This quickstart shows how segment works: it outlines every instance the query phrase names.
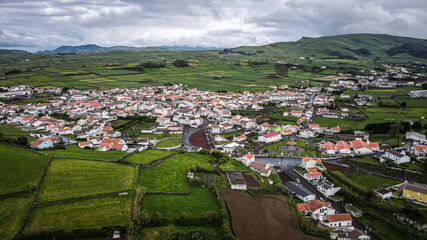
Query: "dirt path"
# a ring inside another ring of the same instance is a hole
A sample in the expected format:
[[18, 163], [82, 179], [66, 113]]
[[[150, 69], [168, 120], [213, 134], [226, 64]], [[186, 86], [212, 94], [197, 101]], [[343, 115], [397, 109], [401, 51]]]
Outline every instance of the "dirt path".
[[298, 223], [295, 217], [289, 207], [286, 196], [274, 195], [251, 195], [232, 190], [225, 190], [224, 196], [231, 213], [233, 222], [237, 236], [241, 240], [257, 240], [261, 239], [278, 240], [312, 240], [319, 239], [306, 235], [298, 229]]

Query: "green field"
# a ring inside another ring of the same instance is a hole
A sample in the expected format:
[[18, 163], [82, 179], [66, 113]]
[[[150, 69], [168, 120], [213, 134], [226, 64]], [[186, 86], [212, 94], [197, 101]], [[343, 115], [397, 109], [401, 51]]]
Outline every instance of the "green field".
[[180, 218], [180, 214], [183, 210], [187, 215], [187, 219], [198, 219], [202, 222], [206, 211], [217, 211], [219, 216], [220, 207], [214, 193], [212, 193], [211, 189], [206, 187], [191, 187], [191, 194], [186, 196], [180, 195], [165, 195], [151, 194], [145, 195], [142, 204], [142, 211], [149, 214], [154, 211], [157, 211], [161, 213], [162, 218], [166, 219], [170, 222], [174, 220], [178, 220]]
[[202, 229], [210, 231], [211, 230], [215, 232], [215, 239], [220, 239], [224, 235], [223, 231], [221, 227], [201, 226], [176, 226], [172, 224], [168, 224], [170, 225], [159, 227], [157, 227], [143, 228], [142, 233], [142, 238], [145, 239], [163, 240], [168, 238], [170, 234], [171, 234], [177, 231], [186, 232], [197, 229]]
[[31, 152], [21, 148], [0, 144], [0, 155], [2, 156], [0, 159], [0, 194], [3, 194], [27, 190], [33, 185], [38, 182], [42, 173], [43, 168], [49, 158], [39, 154]]
[[155, 145], [156, 148], [166, 148], [175, 147], [181, 144], [181, 140], [180, 138], [172, 137], [162, 141]]
[[134, 166], [126, 165], [122, 164], [93, 161], [69, 159], [53, 159], [49, 166], [45, 177], [39, 191], [39, 199], [41, 202], [58, 200], [113, 192], [131, 190], [136, 171]]
[[207, 159], [201, 154], [179, 154], [162, 162], [154, 167], [142, 169], [140, 171], [140, 177], [137, 182], [147, 190], [145, 191], [154, 192], [162, 191], [169, 192], [187, 192], [189, 188], [188, 187], [186, 175], [187, 171], [193, 166], [198, 166], [209, 171], [213, 171], [213, 167], [209, 164]]
[[42, 231], [66, 230], [81, 229], [100, 228], [104, 226], [128, 226], [131, 216], [132, 196], [128, 195], [129, 196], [113, 197], [107, 197], [84, 200], [70, 202], [39, 208], [32, 211], [28, 222], [24, 231], [24, 233], [34, 233]]
[[234, 160], [235, 159], [231, 159], [225, 163], [220, 165], [220, 168], [225, 171], [230, 170], [250, 170], [250, 168], [246, 166], [240, 161]]
[[381, 188], [388, 187], [401, 183], [401, 181], [389, 178], [374, 175], [366, 173], [355, 173], [357, 174], [352, 174], [347, 176], [349, 179], [357, 184], [365, 187], [369, 189], [376, 189]]
[[12, 239], [13, 235], [14, 235], [18, 232], [22, 218], [30, 200], [31, 199], [29, 195], [20, 195], [22, 196], [0, 200], [0, 239]]
[[49, 150], [44, 150], [40, 152], [42, 152], [52, 156], [78, 157], [85, 158], [95, 159], [114, 160], [118, 160], [118, 159], [126, 154], [126, 152], [116, 151], [101, 151], [86, 149], [82, 149], [80, 148], [76, 145], [70, 145], [65, 147], [67, 148], [65, 149]]
[[0, 126], [0, 137], [8, 137], [16, 139], [20, 136], [29, 136], [30, 132], [22, 130], [19, 128], [13, 126], [1, 125]]
[[170, 151], [156, 150], [148, 149], [139, 153], [133, 154], [125, 158], [126, 161], [137, 163], [145, 163], [143, 164], [149, 163], [154, 160], [168, 156], [172, 154], [174, 154], [174, 152]]

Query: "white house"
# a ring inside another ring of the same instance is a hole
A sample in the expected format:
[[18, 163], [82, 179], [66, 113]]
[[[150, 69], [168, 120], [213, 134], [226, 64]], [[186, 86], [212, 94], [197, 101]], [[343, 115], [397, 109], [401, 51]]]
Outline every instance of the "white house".
[[325, 220], [327, 215], [331, 215], [336, 214], [335, 210], [332, 206], [330, 202], [324, 202], [317, 199], [314, 199], [307, 203], [301, 203], [297, 204], [297, 208], [298, 210], [306, 215], [311, 215], [313, 219], [319, 220]]
[[255, 155], [249, 154], [248, 154], [244, 155], [244, 156], [240, 158], [240, 161], [247, 166], [248, 166], [253, 162], [255, 161]]
[[303, 201], [304, 202], [308, 202], [315, 199], [315, 194], [311, 192], [300, 184], [297, 183], [292, 181], [288, 181], [290, 182], [286, 182], [284, 185], [289, 191], [291, 195], [296, 197]]
[[[410, 157], [405, 155], [405, 153], [404, 151], [400, 152], [400, 153], [394, 150], [390, 149], [386, 151], [384, 157], [388, 159], [392, 160], [397, 164], [405, 163], [410, 162]], [[381, 162], [384, 162], [384, 160], [385, 159], [381, 158]]]
[[354, 228], [352, 225], [352, 218], [350, 214], [348, 213], [344, 213], [340, 214], [328, 215], [326, 217], [326, 220], [321, 222], [323, 224], [333, 229], [342, 229], [353, 230]]
[[390, 199], [392, 196], [392, 192], [390, 190], [384, 189], [383, 189], [376, 190], [377, 194], [381, 197], [381, 199], [385, 200], [383, 199]]
[[278, 141], [282, 139], [281, 134], [277, 132], [269, 132], [271, 133], [264, 134], [258, 137], [258, 142], [262, 142], [267, 143]]
[[310, 138], [315, 136], [315, 130], [311, 129], [312, 128], [309, 128], [305, 129], [299, 132], [299, 136], [303, 138]]
[[225, 146], [224, 144], [223, 151], [227, 153], [232, 153], [238, 151], [240, 148], [240, 144], [236, 143], [237, 142], [233, 142], [231, 143], [230, 143], [226, 145]]
[[322, 193], [324, 196], [328, 197], [333, 195], [341, 189], [341, 187], [334, 187], [334, 184], [327, 181], [320, 181], [317, 185], [316, 187], [318, 191]]
[[411, 150], [409, 151], [413, 154], [416, 155], [418, 159], [423, 159], [427, 158], [427, 145], [419, 145], [415, 146], [412, 146]]

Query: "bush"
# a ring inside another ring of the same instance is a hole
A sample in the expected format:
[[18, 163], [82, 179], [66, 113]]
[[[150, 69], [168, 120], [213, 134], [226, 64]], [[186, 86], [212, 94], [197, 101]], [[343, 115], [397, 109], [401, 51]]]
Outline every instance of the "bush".
[[173, 63], [174, 66], [179, 67], [185, 67], [189, 66], [189, 65], [188, 61], [184, 60], [180, 60], [178, 59], [179, 60], [175, 60]]
[[198, 230], [191, 230], [186, 233], [181, 231], [177, 231], [171, 234], [168, 238], [168, 240], [211, 240], [215, 239], [215, 232], [212, 230], [196, 229]]
[[207, 223], [214, 223], [217, 219], [217, 212], [213, 211], [206, 211], [205, 214], [205, 219]]

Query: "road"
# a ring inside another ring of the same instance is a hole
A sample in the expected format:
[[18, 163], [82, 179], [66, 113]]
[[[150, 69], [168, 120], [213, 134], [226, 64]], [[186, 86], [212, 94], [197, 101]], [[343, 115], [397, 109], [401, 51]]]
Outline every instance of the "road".
[[183, 136], [182, 138], [183, 148], [187, 150], [192, 149], [193, 147], [189, 140], [190, 136], [197, 131], [206, 128], [210, 123], [210, 121], [205, 117], [203, 117], [203, 125], [198, 128], [194, 128], [187, 125], [184, 125]]

